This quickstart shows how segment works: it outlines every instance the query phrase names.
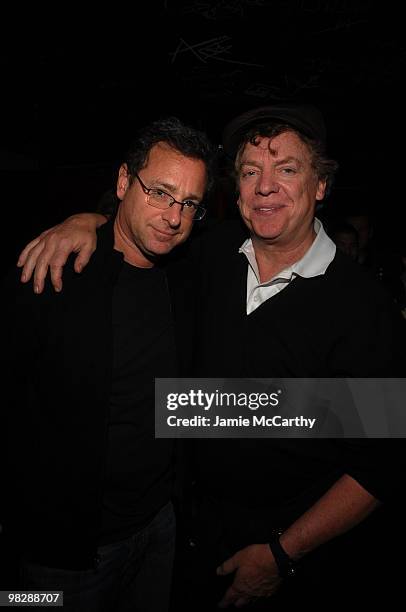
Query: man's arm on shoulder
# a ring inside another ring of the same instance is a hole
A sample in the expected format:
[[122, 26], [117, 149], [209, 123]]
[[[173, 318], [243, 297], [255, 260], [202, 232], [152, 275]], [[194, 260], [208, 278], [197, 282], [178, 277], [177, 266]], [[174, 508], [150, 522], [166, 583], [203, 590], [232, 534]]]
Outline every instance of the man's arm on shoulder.
[[62, 291], [62, 270], [71, 252], [77, 253], [74, 265], [75, 271], [79, 273], [87, 264], [97, 245], [96, 229], [108, 221], [107, 215], [96, 213], [80, 213], [69, 217], [61, 223], [43, 232], [28, 244], [19, 255], [17, 266], [22, 267], [21, 282], [29, 282], [34, 272], [34, 291], [39, 294], [43, 291], [45, 278], [50, 268], [52, 283], [56, 291]]

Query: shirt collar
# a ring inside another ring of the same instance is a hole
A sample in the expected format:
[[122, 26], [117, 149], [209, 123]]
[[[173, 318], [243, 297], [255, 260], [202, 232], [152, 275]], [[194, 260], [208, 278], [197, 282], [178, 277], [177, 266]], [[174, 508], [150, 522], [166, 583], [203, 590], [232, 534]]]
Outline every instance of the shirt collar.
[[[324, 274], [334, 258], [336, 251], [336, 246], [326, 233], [321, 222], [316, 217], [314, 220], [314, 229], [316, 236], [311, 246], [301, 259], [285, 269], [278, 274], [278, 278], [292, 278], [292, 275], [297, 275], [308, 278]], [[254, 249], [251, 238], [248, 238], [239, 249], [239, 252], [244, 254], [247, 258], [258, 279], [259, 277], [258, 267], [256, 262]]]

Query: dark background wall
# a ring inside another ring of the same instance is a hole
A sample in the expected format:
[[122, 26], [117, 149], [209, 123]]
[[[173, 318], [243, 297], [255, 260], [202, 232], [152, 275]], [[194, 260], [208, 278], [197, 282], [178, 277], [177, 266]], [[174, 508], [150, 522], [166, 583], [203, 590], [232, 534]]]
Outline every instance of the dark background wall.
[[[298, 99], [315, 103], [325, 112], [328, 129], [330, 154], [341, 163], [334, 199], [325, 205], [339, 208], [351, 199], [363, 199], [376, 216], [378, 230], [383, 240], [405, 241], [404, 149], [405, 129], [403, 89], [405, 70], [404, 22], [399, 13], [400, 2], [352, 0], [183, 0], [137, 0], [131, 7], [122, 3], [109, 3], [108, 9], [57, 3], [42, 10], [37, 2], [32, 9], [18, 3], [14, 12], [3, 5], [0, 32], [0, 184], [2, 223], [0, 259], [3, 271], [15, 261], [19, 249], [38, 232], [75, 211], [92, 210], [103, 192], [113, 184], [116, 167], [135, 127], [159, 115], [173, 113], [207, 131], [218, 143], [224, 122], [241, 111], [283, 99]], [[231, 214], [235, 205], [231, 200], [226, 211]]]
[[156, 116], [172, 113], [208, 131], [213, 140], [219, 141], [224, 121], [246, 108], [279, 100], [297, 99], [316, 103], [325, 113], [328, 127], [330, 152], [341, 164], [333, 206], [340, 206], [355, 190], [378, 215], [380, 231], [385, 236], [395, 231], [404, 238], [403, 152], [405, 132], [401, 94], [405, 63], [403, 25], [394, 2], [379, 5], [361, 0], [284, 0], [149, 1], [144, 7], [139, 1], [131, 8], [110, 5], [108, 11], [59, 7], [57, 12], [24, 9], [4, 19], [0, 61], [1, 94], [0, 113], [0, 164], [3, 219], [2, 264], [13, 262], [18, 249], [40, 229], [58, 221], [75, 210], [93, 209], [102, 192], [111, 185], [118, 162], [135, 127]]

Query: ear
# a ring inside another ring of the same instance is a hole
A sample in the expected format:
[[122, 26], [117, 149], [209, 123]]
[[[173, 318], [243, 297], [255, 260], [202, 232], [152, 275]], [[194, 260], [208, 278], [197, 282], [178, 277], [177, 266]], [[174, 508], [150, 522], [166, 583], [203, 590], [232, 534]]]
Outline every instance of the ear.
[[318, 185], [316, 193], [316, 200], [319, 201], [323, 200], [326, 190], [326, 183], [327, 183], [326, 179], [320, 180], [322, 179], [318, 180]]
[[119, 199], [122, 201], [130, 185], [130, 183], [127, 165], [125, 163], [120, 166], [118, 175], [116, 192]]

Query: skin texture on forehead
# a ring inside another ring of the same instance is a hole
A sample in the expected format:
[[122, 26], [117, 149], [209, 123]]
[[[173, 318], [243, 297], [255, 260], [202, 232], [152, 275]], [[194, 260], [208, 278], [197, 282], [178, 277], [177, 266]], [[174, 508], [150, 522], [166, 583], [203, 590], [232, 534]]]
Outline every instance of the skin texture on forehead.
[[292, 129], [287, 129], [269, 136], [258, 134], [253, 138], [245, 142], [240, 148], [236, 157], [236, 169], [239, 170], [242, 160], [245, 159], [248, 150], [259, 149], [267, 150], [271, 156], [276, 157], [281, 145], [281, 141], [280, 137], [286, 135], [288, 141], [292, 141], [292, 135], [294, 140], [297, 156], [296, 154], [297, 159], [304, 155], [305, 157], [310, 159], [311, 165], [313, 161], [313, 152], [309, 144], [303, 139], [299, 133]]
[[[171, 191], [171, 195], [175, 196], [183, 188], [187, 189], [188, 176], [184, 169], [184, 163], [190, 161], [194, 161], [203, 166], [205, 162], [186, 156], [166, 142], [159, 142], [150, 149], [145, 165], [137, 172], [145, 178], [148, 172], [148, 187], [161, 187]], [[199, 202], [203, 199], [205, 188], [205, 184], [202, 193], [199, 185], [199, 193], [190, 192], [187, 199], [195, 200]]]

